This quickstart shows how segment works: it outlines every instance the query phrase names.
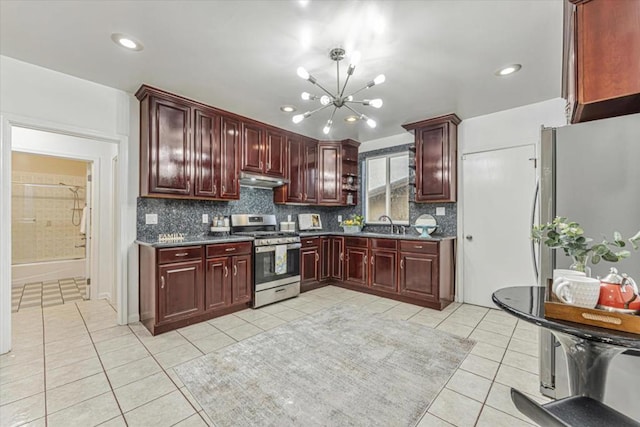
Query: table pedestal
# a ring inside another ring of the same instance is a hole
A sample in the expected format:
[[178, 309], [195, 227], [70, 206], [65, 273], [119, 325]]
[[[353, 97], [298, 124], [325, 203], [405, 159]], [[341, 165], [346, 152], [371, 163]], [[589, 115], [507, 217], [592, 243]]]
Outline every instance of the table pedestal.
[[560, 343], [565, 351], [568, 365], [568, 373], [570, 392], [571, 396], [582, 396], [589, 397], [602, 402], [604, 398], [604, 391], [606, 382], [607, 370], [611, 359], [617, 355], [625, 351], [625, 348], [615, 346], [599, 342], [588, 340], [557, 331], [552, 331]]

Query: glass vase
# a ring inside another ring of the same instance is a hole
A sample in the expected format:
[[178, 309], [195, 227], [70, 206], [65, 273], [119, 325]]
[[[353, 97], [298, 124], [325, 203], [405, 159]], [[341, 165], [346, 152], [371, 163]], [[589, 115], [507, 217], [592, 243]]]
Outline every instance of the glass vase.
[[577, 271], [584, 272], [587, 277], [591, 277], [591, 269], [588, 265], [589, 260], [590, 256], [588, 255], [572, 255], [573, 262], [570, 266], [569, 269]]

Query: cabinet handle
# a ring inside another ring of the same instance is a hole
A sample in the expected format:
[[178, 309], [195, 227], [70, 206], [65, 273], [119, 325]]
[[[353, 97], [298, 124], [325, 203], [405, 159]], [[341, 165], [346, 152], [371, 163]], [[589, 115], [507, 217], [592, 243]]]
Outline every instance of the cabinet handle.
[[312, 244], [313, 242], [313, 240], [309, 240], [305, 242], [308, 244]]
[[374, 262], [374, 258], [373, 255], [370, 259], [370, 263], [373, 267]]
[[315, 258], [316, 264], [319, 260], [319, 255], [317, 252], [315, 255]]
[[400, 263], [400, 268], [403, 269], [404, 267], [404, 260], [402, 259]]
[[368, 257], [366, 256], [364, 256], [364, 263], [362, 264], [366, 265], [367, 263], [367, 261]]
[[222, 194], [226, 193], [225, 187], [226, 186], [222, 185]]
[[164, 276], [161, 276], [160, 280], [161, 282], [161, 289], [164, 289], [165, 285], [165, 280]]
[[214, 182], [213, 186], [213, 190], [212, 191], [214, 194], [217, 193], [217, 186]]
[[303, 200], [303, 194], [301, 193], [299, 193], [298, 198], [302, 200]]
[[237, 270], [238, 272], [237, 265], [238, 264], [234, 264], [233, 269], [234, 267], [234, 271], [233, 275], [236, 276], [237, 276]]
[[228, 277], [228, 268], [225, 264], [224, 269], [224, 277]]
[[270, 170], [271, 168], [271, 163], [269, 162], [267, 162], [267, 170]]
[[228, 252], [234, 251], [237, 249], [234, 247], [229, 247], [231, 248], [226, 248], [225, 251]]
[[339, 257], [340, 261], [344, 261], [344, 254], [341, 252]]
[[190, 254], [188, 253], [179, 253], [174, 255], [177, 257], [182, 257], [187, 256]]
[[422, 249], [424, 247], [421, 245], [415, 245], [414, 248], [418, 249]]
[[262, 169], [263, 167], [263, 163], [260, 159], [259, 164], [259, 168]]
[[189, 194], [190, 190], [190, 182], [191, 181], [187, 180], [187, 188], [186, 190]]
[[307, 200], [307, 195], [305, 192], [303, 195], [303, 200]]

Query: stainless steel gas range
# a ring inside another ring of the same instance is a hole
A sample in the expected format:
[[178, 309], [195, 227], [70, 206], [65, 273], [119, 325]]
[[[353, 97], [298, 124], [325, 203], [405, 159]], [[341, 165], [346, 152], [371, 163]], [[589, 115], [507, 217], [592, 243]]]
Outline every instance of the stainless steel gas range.
[[253, 307], [257, 308], [271, 303], [298, 296], [300, 292], [300, 238], [297, 233], [289, 232], [278, 232], [276, 219], [275, 215], [231, 215], [231, 233], [238, 235], [245, 235], [254, 237], [253, 252]]

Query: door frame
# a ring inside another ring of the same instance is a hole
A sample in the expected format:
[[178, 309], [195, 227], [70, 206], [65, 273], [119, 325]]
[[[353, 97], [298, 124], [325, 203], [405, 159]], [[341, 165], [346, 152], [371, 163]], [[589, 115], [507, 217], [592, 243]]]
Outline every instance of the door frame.
[[[11, 171], [12, 133], [13, 128], [23, 128], [56, 134], [66, 135], [91, 141], [116, 144], [117, 173], [113, 175], [112, 189], [118, 178], [127, 177], [128, 167], [128, 137], [123, 135], [110, 135], [92, 130], [5, 113], [0, 115], [0, 136], [1, 140], [0, 155], [0, 227], [3, 231], [3, 237], [0, 241], [0, 355], [11, 350], [11, 221]], [[111, 300], [116, 302], [118, 324], [127, 324], [128, 318], [127, 280], [128, 266], [128, 252], [126, 242], [128, 241], [127, 224], [123, 221], [127, 206], [126, 191], [118, 191], [117, 198], [114, 196], [113, 216], [118, 228], [114, 231], [113, 254], [114, 265], [109, 267], [114, 269], [114, 285], [115, 293]], [[41, 152], [41, 154], [60, 155], [56, 153]], [[106, 164], [101, 167], [112, 168], [112, 164]]]
[[[502, 150], [530, 146], [534, 147], [535, 158], [539, 159], [540, 141], [536, 138], [524, 138], [520, 144], [490, 147], [472, 151], [459, 153], [458, 164], [460, 167], [458, 169], [458, 193], [460, 196], [457, 203], [457, 210], [459, 214], [457, 217], [457, 239], [456, 250], [457, 254], [456, 259], [456, 275], [457, 279], [455, 285], [455, 301], [460, 303], [464, 302], [464, 229], [464, 217], [465, 213], [464, 204], [464, 167], [463, 156], [477, 154]], [[535, 167], [535, 173], [536, 179], [539, 179], [539, 168]]]

